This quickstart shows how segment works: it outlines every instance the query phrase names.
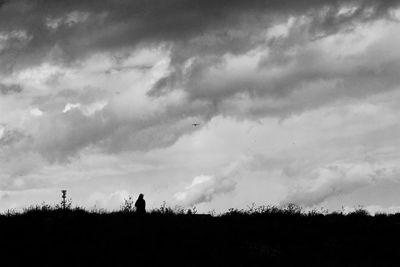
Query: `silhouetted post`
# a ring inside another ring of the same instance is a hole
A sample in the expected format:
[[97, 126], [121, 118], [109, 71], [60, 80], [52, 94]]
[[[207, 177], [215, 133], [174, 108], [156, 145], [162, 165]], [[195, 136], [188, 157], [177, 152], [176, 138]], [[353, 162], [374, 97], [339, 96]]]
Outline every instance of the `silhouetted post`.
[[62, 193], [62, 199], [61, 203], [62, 205], [62, 209], [65, 210], [66, 208], [66, 196], [67, 190], [63, 190], [61, 191]]

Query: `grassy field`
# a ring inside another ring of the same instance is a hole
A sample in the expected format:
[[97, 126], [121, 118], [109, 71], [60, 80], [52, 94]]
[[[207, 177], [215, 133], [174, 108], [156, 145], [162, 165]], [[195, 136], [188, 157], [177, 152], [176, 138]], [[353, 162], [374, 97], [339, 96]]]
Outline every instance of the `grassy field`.
[[205, 215], [195, 214], [189, 215], [183, 210], [175, 210], [165, 207], [151, 211], [144, 216], [138, 216], [129, 207], [117, 212], [89, 211], [78, 208], [62, 210], [59, 206], [40, 205], [28, 208], [19, 213], [11, 212], [0, 214], [0, 266], [199, 266], [388, 266], [400, 266], [400, 214], [371, 216], [361, 209], [349, 214], [336, 213], [302, 212], [300, 208], [294, 205], [281, 209], [274, 207], [254, 207], [247, 210], [238, 210], [232, 209], [221, 215]]

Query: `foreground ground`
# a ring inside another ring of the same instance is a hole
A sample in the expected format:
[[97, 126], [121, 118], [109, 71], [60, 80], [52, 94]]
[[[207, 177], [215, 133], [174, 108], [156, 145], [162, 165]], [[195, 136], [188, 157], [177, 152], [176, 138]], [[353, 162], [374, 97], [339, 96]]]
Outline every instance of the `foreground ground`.
[[294, 208], [281, 210], [273, 208], [265, 208], [247, 211], [234, 210], [219, 216], [175, 214], [168, 210], [158, 210], [144, 216], [138, 216], [131, 212], [116, 212], [112, 213], [90, 212], [78, 209], [68, 210], [41, 208], [33, 208], [21, 214], [4, 214], [0, 216], [0, 266], [197, 266], [390, 266], [398, 266], [400, 261], [400, 215], [384, 215], [370, 216], [361, 210], [348, 215], [337, 213], [328, 214], [312, 213], [305, 214]]

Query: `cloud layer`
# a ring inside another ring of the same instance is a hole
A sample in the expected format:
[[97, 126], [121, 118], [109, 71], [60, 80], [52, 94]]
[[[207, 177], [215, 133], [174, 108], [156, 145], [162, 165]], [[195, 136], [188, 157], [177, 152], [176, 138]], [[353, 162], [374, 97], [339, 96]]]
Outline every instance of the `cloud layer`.
[[[26, 176], [54, 166], [67, 166], [92, 155], [106, 155], [118, 157], [130, 153], [144, 157], [172, 147], [185, 138], [206, 130], [214, 119], [223, 118], [245, 122], [260, 123], [270, 118], [282, 121], [337, 105], [342, 107], [383, 95], [396, 95], [400, 81], [400, 38], [395, 34], [400, 30], [398, 1], [368, 0], [345, 1], [312, 0], [290, 1], [248, 0], [227, 0], [119, 1], [72, 0], [67, 2], [60, 0], [15, 0], [0, 2], [0, 164], [2, 169], [0, 187], [9, 190], [34, 186]], [[279, 143], [282, 147], [275, 152], [280, 153], [269, 167], [281, 170], [282, 177], [291, 176], [304, 183], [291, 191], [286, 200], [311, 205], [382, 179], [377, 169], [360, 162], [332, 159], [328, 152], [321, 161], [310, 155], [304, 155], [311, 163], [284, 157], [285, 144]], [[219, 172], [198, 171], [185, 177], [196, 177], [185, 190], [174, 196], [189, 206], [210, 201], [218, 195], [236, 190], [236, 181], [230, 174], [204, 175], [198, 174]], [[359, 126], [366, 132], [352, 128], [351, 133], [369, 142], [377, 138], [362, 121]], [[380, 105], [389, 107], [379, 114], [384, 122], [395, 109], [390, 103], [371, 103], [369, 118], [374, 118], [374, 108]], [[300, 162], [302, 172], [289, 175], [291, 162]], [[346, 171], [347, 164], [354, 166], [360, 172]], [[273, 145], [268, 132], [262, 142]], [[391, 122], [390, 126], [397, 132], [397, 122]], [[322, 113], [315, 117], [320, 121], [326, 119]], [[358, 140], [354, 140], [348, 146], [358, 146]], [[309, 128], [316, 132], [318, 124]], [[217, 148], [222, 138], [214, 143]], [[334, 127], [351, 127], [337, 124]]]
[[335, 33], [353, 24], [376, 19], [383, 16], [388, 16], [388, 11], [398, 3], [394, 1], [365, 0], [361, 1], [325, 1], [305, 0], [293, 2], [288, 0], [282, 1], [254, 0], [244, 2], [239, 0], [199, 1], [176, 0], [167, 2], [158, 0], [144, 1], [117, 1], [109, 0], [100, 2], [92, 0], [80, 1], [74, 0], [69, 2], [44, 0], [33, 1], [17, 0], [17, 1], [2, 1], [0, 27], [4, 40], [2, 45], [4, 52], [2, 58], [4, 68], [9, 70], [45, 60], [60, 60], [69, 62], [92, 53], [103, 51], [117, 51], [125, 48], [164, 43], [173, 45], [175, 61], [181, 62], [195, 55], [220, 55], [228, 52], [239, 53], [250, 49], [261, 41], [259, 34], [278, 21], [290, 16], [306, 16], [311, 19], [310, 32], [318, 36]]
[[[4, 1], [0, 11], [1, 15], [2, 51], [0, 59], [5, 81], [10, 80], [8, 85], [2, 84], [1, 89], [2, 94], [21, 93], [23, 86], [28, 88], [24, 105], [31, 103], [30, 113], [36, 122], [17, 126], [27, 139], [27, 150], [37, 151], [49, 161], [63, 161], [85, 149], [93, 147], [111, 153], [126, 150], [145, 150], [172, 145], [180, 136], [194, 131], [190, 126], [193, 121], [205, 122], [220, 114], [255, 119], [267, 116], [284, 116], [316, 107], [343, 97], [361, 97], [379, 91], [391, 90], [398, 82], [398, 55], [380, 56], [386, 44], [375, 43], [362, 47], [364, 40], [352, 41], [354, 34], [364, 34], [363, 25], [382, 18], [389, 18], [397, 1], [299, 1], [295, 3], [283, 1], [174, 1], [166, 3], [158, 1], [73, 1], [66, 4], [61, 1], [18, 1]], [[131, 54], [145, 47], [154, 47], [160, 57], [140, 62]], [[129, 85], [129, 76], [132, 72], [137, 74], [137, 85]], [[82, 80], [81, 85], [71, 84], [72, 88], [65, 88], [71, 78]], [[107, 86], [94, 82], [93, 78], [107, 81]], [[352, 44], [362, 46], [356, 51], [351, 51]], [[105, 57], [95, 60], [93, 56], [105, 53]], [[332, 46], [336, 44], [339, 51], [331, 52]], [[92, 77], [76, 74], [78, 70]], [[92, 68], [96, 62], [102, 67]], [[92, 71], [101, 71], [95, 76]]]
[[310, 207], [314, 206], [323, 202], [328, 198], [349, 193], [363, 187], [387, 180], [396, 180], [400, 172], [397, 168], [392, 166], [388, 167], [378, 166], [374, 166], [370, 163], [360, 162], [362, 163], [340, 163], [334, 164], [320, 168], [309, 173], [310, 177], [302, 181], [297, 181], [297, 185], [291, 190], [286, 198], [281, 204], [286, 205], [289, 203], [295, 203], [303, 206]]

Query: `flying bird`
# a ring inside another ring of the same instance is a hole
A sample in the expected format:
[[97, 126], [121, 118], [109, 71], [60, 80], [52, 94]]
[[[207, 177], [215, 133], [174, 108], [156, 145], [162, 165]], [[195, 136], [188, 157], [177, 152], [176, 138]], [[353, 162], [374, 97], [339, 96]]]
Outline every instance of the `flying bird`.
[[199, 123], [193, 123], [192, 126], [196, 127], [200, 125]]

